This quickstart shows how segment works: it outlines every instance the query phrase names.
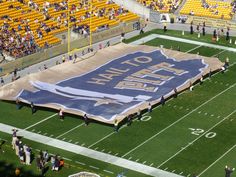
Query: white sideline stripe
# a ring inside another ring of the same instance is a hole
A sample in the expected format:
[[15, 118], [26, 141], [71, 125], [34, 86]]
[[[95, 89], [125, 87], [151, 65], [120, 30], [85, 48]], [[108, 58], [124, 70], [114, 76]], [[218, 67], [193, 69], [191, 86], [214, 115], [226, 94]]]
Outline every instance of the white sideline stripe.
[[183, 116], [179, 119], [168, 126], [157, 133], [151, 137], [146, 140], [142, 143], [137, 146], [122, 156], [123, 157], [127, 156], [129, 154], [140, 147], [148, 142], [160, 134], [174, 125], [182, 120], [186, 117], [194, 112], [214, 99], [227, 91], [232, 88], [236, 85], [236, 83], [235, 83], [229, 87], [216, 95], [202, 104], [200, 105], [196, 108], [191, 111]]
[[83, 123], [82, 123], [77, 126], [62, 134], [56, 137], [57, 138], [59, 138], [72, 131], [78, 128], [83, 125], [85, 124]]
[[[21, 129], [18, 128], [18, 135], [35, 142], [41, 143], [50, 146], [61, 149], [66, 150], [73, 153], [78, 154], [89, 157], [90, 158], [98, 160], [118, 166], [124, 168], [148, 175], [158, 177], [182, 177], [179, 175], [168, 172], [152, 167], [122, 158], [108, 154], [97, 151], [84, 147], [56, 139], [51, 138], [46, 136]], [[0, 131], [7, 133], [11, 135], [12, 133], [12, 129], [15, 128], [15, 127], [0, 123]]]
[[223, 118], [225, 119], [223, 119], [217, 123], [209, 129], [195, 139], [189, 143], [183, 148], [177, 152], [169, 158], [160, 164], [158, 167], [159, 168], [170, 160], [176, 156], [184, 150], [191, 145], [196, 141], [207, 134], [207, 133], [220, 124], [224, 121], [229, 117], [235, 113], [236, 113], [236, 108], [235, 110], [225, 117]]
[[202, 46], [213, 48], [220, 49], [233, 52], [236, 52], [236, 48], [229, 47], [217, 45], [208, 43], [202, 42], [186, 39], [184, 39], [182, 38], [169, 36], [156, 34], [152, 34], [150, 35], [149, 35], [143, 38], [136, 41], [130, 43], [130, 44], [137, 45], [142, 44], [143, 42], [145, 43], [156, 38], [165, 39], [166, 39], [179, 42], [193, 44], [197, 45]]
[[45, 121], [57, 115], [57, 113], [54, 114], [36, 123], [25, 128], [24, 130], [27, 130]]
[[204, 173], [216, 163], [220, 160], [227, 154], [231, 151], [236, 147], [236, 144], [232, 147], [222, 155], [209, 166], [198, 175], [199, 176], [200, 176]]

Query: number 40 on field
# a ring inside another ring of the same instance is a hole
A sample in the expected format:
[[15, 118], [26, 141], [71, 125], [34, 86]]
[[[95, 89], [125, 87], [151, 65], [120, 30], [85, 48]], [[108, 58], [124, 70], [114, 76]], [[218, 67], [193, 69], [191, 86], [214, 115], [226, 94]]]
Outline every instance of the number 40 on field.
[[[190, 131], [191, 129], [191, 134], [198, 136], [204, 133], [205, 131], [205, 130], [198, 128], [189, 128]], [[205, 137], [208, 138], [214, 138], [217, 134], [214, 132], [209, 132], [205, 134]]]

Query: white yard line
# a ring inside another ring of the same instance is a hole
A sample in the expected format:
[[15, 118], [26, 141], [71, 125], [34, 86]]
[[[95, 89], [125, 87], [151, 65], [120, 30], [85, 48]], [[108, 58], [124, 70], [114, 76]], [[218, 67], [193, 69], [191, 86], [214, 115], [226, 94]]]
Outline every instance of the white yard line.
[[203, 42], [196, 41], [182, 38], [169, 36], [156, 34], [151, 34], [145, 37], [130, 43], [130, 44], [137, 45], [145, 43], [156, 38], [163, 39], [165, 39], [179, 42], [193, 44], [200, 46], [202, 46], [212, 48], [220, 49], [233, 52], [236, 52], [236, 48], [229, 47], [217, 45], [216, 44], [212, 44]]
[[203, 46], [200, 45], [198, 46], [193, 48], [185, 52], [186, 53], [188, 53], [197, 49]]
[[[104, 137], [100, 139], [94, 143], [87, 147], [90, 148], [97, 144], [105, 139], [109, 137], [115, 133], [117, 132], [112, 132], [110, 133]], [[124, 126], [120, 128], [119, 127], [119, 131], [124, 128], [128, 126]]]
[[211, 56], [212, 57], [214, 57], [226, 51], [227, 50], [222, 50], [222, 51], [218, 53]]
[[235, 110], [232, 112], [223, 119], [210, 128], [202, 134], [192, 141], [190, 142], [184, 147], [169, 158], [160, 164], [158, 167], [159, 168], [170, 160], [172, 159], [183, 151], [199, 139], [204, 136], [210, 131], [217, 126], [227, 119], [229, 117], [235, 113], [236, 113], [236, 110]]
[[59, 138], [65, 135], [78, 128], [82, 126], [83, 125], [85, 124], [83, 123], [82, 123], [77, 126], [62, 134], [56, 137], [57, 138]]
[[[161, 170], [153, 167], [132, 161], [112, 155], [97, 151], [84, 147], [70, 143], [49, 137], [18, 128], [18, 135], [35, 142], [41, 143], [50, 146], [68, 151], [72, 153], [79, 154], [87, 157], [105, 162], [114, 165], [124, 168], [128, 169], [144, 174], [151, 176], [160, 177], [180, 177], [180, 175], [179, 175]], [[12, 134], [12, 129], [15, 128], [15, 127], [0, 123], [0, 131], [10, 134]]]
[[127, 152], [127, 153], [122, 156], [123, 157], [127, 156], [129, 154], [145, 144], [157, 136], [173, 126], [174, 125], [176, 124], [185, 118], [189, 115], [191, 114], [211, 101], [213, 100], [227, 91], [232, 88], [236, 85], [236, 83], [235, 83], [229, 87], [216, 95], [210, 99], [200, 105], [196, 108], [191, 111], [183, 116], [179, 119], [168, 126], [157, 133], [140, 144], [131, 150]]
[[220, 160], [231, 151], [236, 147], [236, 144], [232, 147], [217, 159], [209, 166], [198, 175], [199, 177], [203, 174], [216, 163]]
[[46, 121], [51, 118], [56, 116], [58, 114], [56, 113], [52, 115], [36, 123], [25, 128], [24, 130], [27, 130], [45, 121]]

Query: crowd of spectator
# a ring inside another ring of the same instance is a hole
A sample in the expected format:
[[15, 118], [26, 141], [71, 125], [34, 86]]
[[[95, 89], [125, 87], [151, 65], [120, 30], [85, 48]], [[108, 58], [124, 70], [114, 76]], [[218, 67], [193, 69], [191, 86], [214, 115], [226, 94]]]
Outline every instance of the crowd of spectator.
[[145, 6], [153, 10], [160, 11], [164, 10], [164, 11], [168, 12], [172, 12], [176, 10], [177, 10], [178, 7], [180, 2], [179, 0], [166, 0], [168, 1], [162, 0], [151, 0], [151, 2], [146, 0], [137, 0]]
[[[49, 155], [48, 151], [47, 150], [43, 151], [41, 149], [37, 155], [36, 154], [35, 162], [38, 170], [40, 171], [41, 175], [41, 176], [45, 176], [46, 170], [46, 166], [50, 161], [51, 165], [51, 170], [54, 171], [59, 171], [64, 165], [64, 160], [57, 155]], [[16, 154], [19, 158], [21, 164], [30, 165], [32, 165], [31, 164], [33, 160], [32, 155], [33, 157], [32, 149], [21, 141], [18, 137], [17, 134], [17, 130], [15, 129], [13, 129], [12, 140], [12, 147]], [[20, 171], [19, 167], [15, 170]]]

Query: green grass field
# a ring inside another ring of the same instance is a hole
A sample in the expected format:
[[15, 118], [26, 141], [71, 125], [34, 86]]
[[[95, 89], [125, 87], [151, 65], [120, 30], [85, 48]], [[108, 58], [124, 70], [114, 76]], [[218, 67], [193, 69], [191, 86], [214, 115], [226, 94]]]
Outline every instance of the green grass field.
[[[194, 174], [201, 174], [202, 177], [223, 177], [225, 165], [236, 167], [235, 157], [236, 153], [235, 141], [236, 127], [236, 64], [236, 53], [205, 47], [200, 47], [195, 45], [167, 40], [154, 39], [146, 43], [146, 45], [158, 46], [162, 45], [166, 48], [179, 49], [184, 52], [195, 53], [205, 56], [216, 56], [222, 61], [229, 57], [231, 66], [228, 71], [223, 74], [219, 73], [213, 75], [211, 79], [205, 79], [202, 85], [197, 84], [192, 92], [187, 90], [181, 94], [176, 98], [171, 99], [163, 106], [158, 106], [149, 114], [145, 113], [143, 121], [133, 121], [131, 126], [122, 125], [118, 133], [114, 133], [113, 127], [93, 122], [88, 126], [84, 126], [83, 120], [75, 116], [67, 115], [64, 121], [60, 121], [53, 110], [39, 109], [36, 114], [32, 115], [29, 107], [25, 106], [20, 110], [17, 110], [14, 103], [0, 101], [0, 122], [30, 131], [65, 141], [124, 158], [153, 167], [158, 168], [188, 177]], [[124, 170], [123, 168], [92, 159], [81, 155], [77, 155], [66, 151], [47, 146], [23, 139], [23, 141], [34, 148], [34, 153], [37, 154], [37, 149], [48, 149], [50, 153], [58, 154], [67, 159], [66, 162], [70, 166], [59, 171], [61, 177], [65, 177], [71, 174], [81, 171], [91, 171], [99, 174], [102, 176], [115, 176]], [[5, 153], [0, 155], [0, 161], [14, 166], [19, 166], [24, 170], [26, 174], [33, 173], [36, 177], [39, 173], [36, 169], [35, 164], [29, 167], [21, 166], [10, 147], [11, 136], [4, 133], [0, 133], [0, 137], [9, 141], [4, 144]], [[210, 35], [205, 38], [198, 39], [196, 35], [184, 35], [184, 38], [212, 43]], [[163, 34], [162, 30], [155, 30], [153, 31], [126, 41], [129, 42], [139, 39], [152, 33]], [[143, 174], [128, 170], [125, 176], [136, 177], [146, 176]], [[181, 32], [172, 31], [168, 31], [165, 35], [181, 37]], [[221, 45], [233, 47], [233, 45], [220, 40], [219, 44]], [[47, 176], [57, 176], [59, 175], [48, 170]], [[6, 169], [0, 166], [0, 173]]]

